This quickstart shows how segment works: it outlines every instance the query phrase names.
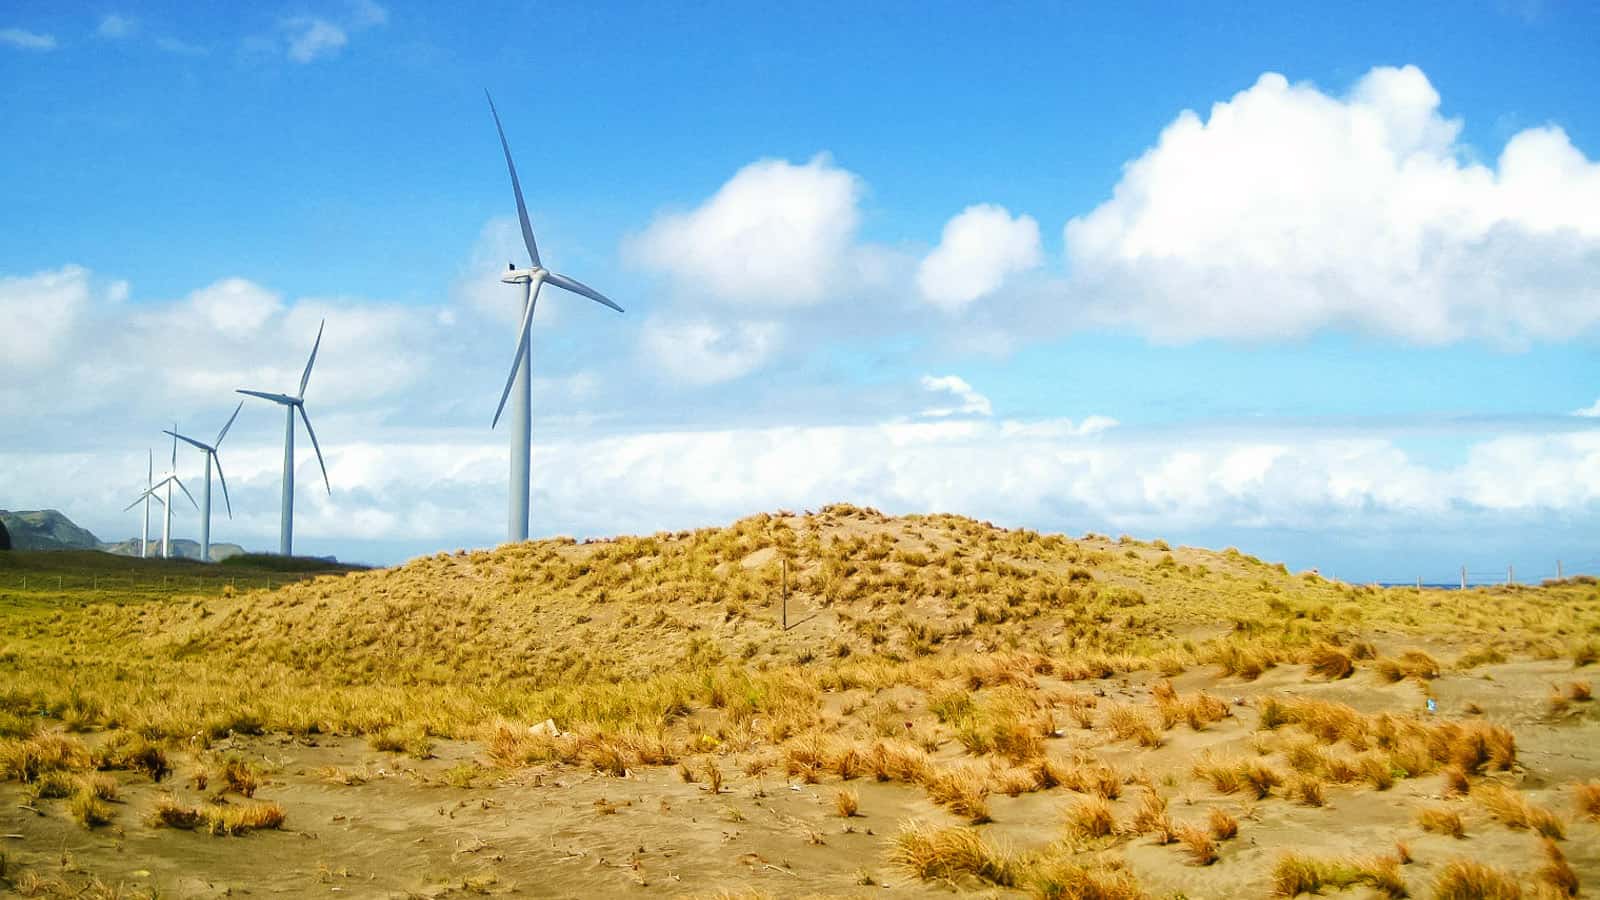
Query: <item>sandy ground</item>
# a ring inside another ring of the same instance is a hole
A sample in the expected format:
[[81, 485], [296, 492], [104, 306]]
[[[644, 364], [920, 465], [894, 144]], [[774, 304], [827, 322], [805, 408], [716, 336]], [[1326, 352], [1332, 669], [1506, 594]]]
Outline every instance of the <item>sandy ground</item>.
[[[426, 761], [373, 751], [361, 740], [337, 738], [306, 741], [270, 736], [236, 740], [211, 750], [241, 752], [269, 774], [255, 797], [280, 803], [289, 815], [282, 830], [232, 838], [147, 826], [145, 816], [164, 792], [195, 804], [206, 796], [191, 786], [192, 758], [175, 754], [176, 772], [161, 784], [124, 772], [113, 824], [89, 831], [71, 819], [64, 800], [32, 801], [17, 783], [0, 785], [0, 846], [12, 870], [75, 883], [91, 875], [110, 885], [154, 890], [166, 898], [253, 895], [443, 896], [467, 893], [578, 897], [709, 894], [724, 888], [783, 896], [917, 895], [965, 890], [1004, 894], [1000, 889], [908, 881], [885, 862], [894, 837], [903, 822], [959, 823], [915, 786], [829, 778], [818, 784], [791, 784], [777, 767], [758, 777], [743, 774], [744, 754], [720, 759], [725, 785], [714, 795], [704, 782], [686, 783], [675, 768], [651, 768], [619, 778], [568, 768], [493, 769], [475, 743], [446, 742]], [[1120, 856], [1151, 895], [1208, 898], [1268, 896], [1271, 864], [1283, 850], [1333, 856], [1386, 854], [1404, 840], [1416, 861], [1402, 870], [1414, 896], [1425, 896], [1437, 869], [1462, 856], [1528, 874], [1539, 864], [1537, 837], [1494, 821], [1472, 797], [1444, 799], [1441, 775], [1399, 781], [1390, 791], [1330, 785], [1325, 807], [1301, 807], [1275, 795], [1259, 801], [1221, 795], [1188, 774], [1202, 750], [1249, 755], [1256, 722], [1250, 698], [1267, 693], [1339, 700], [1366, 712], [1413, 710], [1424, 702], [1417, 683], [1380, 684], [1370, 673], [1331, 683], [1308, 679], [1303, 666], [1280, 666], [1252, 683], [1192, 670], [1173, 680], [1181, 693], [1203, 688], [1236, 704], [1234, 716], [1197, 733], [1180, 726], [1154, 751], [1069, 731], [1049, 743], [1052, 754], [1086, 746], [1127, 774], [1144, 772], [1169, 795], [1173, 820], [1200, 824], [1215, 805], [1240, 818], [1240, 836], [1221, 845], [1220, 861], [1205, 868], [1187, 865], [1179, 848], [1136, 836], [1081, 853]], [[1518, 770], [1486, 777], [1516, 785], [1531, 800], [1557, 811], [1568, 825], [1563, 850], [1586, 886], [1600, 885], [1600, 823], [1580, 819], [1572, 804], [1571, 783], [1600, 777], [1600, 712], [1588, 704], [1558, 719], [1544, 705], [1551, 685], [1574, 679], [1569, 661], [1507, 663], [1433, 680], [1441, 715], [1469, 718], [1468, 705], [1517, 733]], [[981, 828], [986, 836], [1022, 851], [1057, 838], [1076, 794], [1059, 789], [990, 799], [994, 822]], [[1425, 833], [1414, 818], [1423, 805], [1459, 809], [1467, 823], [1464, 840]], [[1144, 674], [1070, 685], [1114, 698], [1147, 701], [1152, 676]], [[486, 766], [469, 788], [446, 784], [445, 772], [472, 760]], [[833, 808], [840, 788], [857, 792], [861, 814], [845, 820]], [[331, 766], [364, 774], [366, 784], [333, 784], [321, 771]], [[1119, 820], [1131, 818], [1139, 792], [1129, 788], [1115, 804]], [[952, 740], [937, 755], [954, 760], [963, 752]]]

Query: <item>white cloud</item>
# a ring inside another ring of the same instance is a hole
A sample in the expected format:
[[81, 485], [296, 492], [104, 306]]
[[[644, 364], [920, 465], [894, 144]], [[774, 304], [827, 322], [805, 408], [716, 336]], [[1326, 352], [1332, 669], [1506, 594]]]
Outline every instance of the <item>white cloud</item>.
[[0, 321], [6, 322], [6, 327], [0, 330], [0, 373], [9, 370], [16, 376], [49, 360], [59, 351], [79, 317], [92, 300], [92, 289], [88, 270], [75, 266], [68, 266], [59, 270], [42, 272], [31, 276], [0, 278]]
[[946, 417], [956, 415], [970, 415], [989, 416], [993, 414], [990, 400], [974, 389], [963, 379], [956, 375], [938, 376], [924, 375], [921, 379], [921, 384], [925, 390], [952, 395], [958, 401], [958, 405], [925, 409], [921, 415], [929, 417]]
[[1593, 405], [1580, 409], [1576, 410], [1571, 414], [1581, 417], [1600, 417], [1600, 399], [1597, 399]]
[[209, 49], [203, 46], [192, 44], [174, 37], [165, 36], [156, 39], [155, 43], [158, 49], [168, 53], [187, 56], [199, 56], [209, 53]]
[[307, 16], [302, 16], [284, 20], [283, 27], [289, 34], [288, 57], [298, 63], [308, 63], [317, 59], [335, 54], [348, 43], [348, 36], [343, 28], [323, 18]]
[[388, 20], [388, 10], [372, 0], [351, 0], [351, 19], [356, 26], [363, 27], [386, 24]]
[[641, 334], [641, 351], [651, 364], [676, 382], [692, 385], [707, 385], [728, 381], [745, 375], [762, 365], [779, 348], [781, 335], [779, 327], [772, 322], [734, 322], [721, 324], [704, 319], [688, 320], [655, 319], [646, 323]]
[[1031, 216], [1021, 215], [1013, 218], [1004, 207], [988, 204], [969, 206], [945, 225], [940, 243], [920, 264], [916, 277], [922, 296], [930, 302], [949, 311], [955, 311], [1001, 287], [1008, 275], [1037, 267], [1042, 257], [1038, 224]]
[[137, 21], [130, 17], [118, 14], [113, 13], [102, 16], [96, 29], [96, 34], [100, 37], [115, 40], [131, 37], [137, 31]]
[[0, 43], [27, 50], [52, 50], [58, 45], [53, 35], [33, 32], [28, 30], [17, 28], [5, 28], [0, 30]]
[[1065, 227], [1073, 293], [1084, 318], [1135, 327], [1160, 340], [1296, 338], [1326, 328], [1351, 329], [1430, 344], [1480, 337], [1510, 344], [1570, 338], [1600, 323], [1600, 165], [1586, 158], [1558, 127], [1523, 130], [1507, 143], [1495, 167], [1469, 162], [1472, 150], [1459, 142], [1460, 122], [1440, 116], [1438, 94], [1420, 70], [1375, 67], [1342, 99], [1271, 73], [1202, 117], [1187, 110], [1163, 131], [1156, 146], [1128, 165], [1110, 200]]
[[862, 186], [855, 175], [834, 165], [826, 155], [818, 155], [802, 166], [771, 158], [746, 165], [705, 202], [689, 212], [663, 215], [630, 243], [629, 254], [636, 263], [672, 276], [684, 291], [751, 306], [795, 306], [813, 304], [827, 298], [856, 264], [852, 257], [852, 243], [860, 216], [857, 206]]

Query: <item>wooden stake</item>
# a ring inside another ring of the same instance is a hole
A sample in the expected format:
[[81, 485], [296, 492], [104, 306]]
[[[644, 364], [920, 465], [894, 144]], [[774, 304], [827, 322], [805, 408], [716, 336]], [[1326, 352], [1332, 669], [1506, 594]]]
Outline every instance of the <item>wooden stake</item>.
[[787, 572], [788, 568], [787, 563], [787, 559], [783, 557], [782, 562], [782, 630], [786, 631], [788, 627], [787, 620], [787, 605], [788, 589]]
[[1460, 586], [1463, 591], [1467, 589], [1467, 572], [1464, 564], [1460, 569]]

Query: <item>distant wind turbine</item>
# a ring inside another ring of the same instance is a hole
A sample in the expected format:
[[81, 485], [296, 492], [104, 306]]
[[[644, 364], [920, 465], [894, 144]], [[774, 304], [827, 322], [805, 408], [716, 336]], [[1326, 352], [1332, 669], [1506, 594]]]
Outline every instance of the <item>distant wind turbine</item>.
[[[162, 558], [170, 558], [171, 541], [172, 493], [172, 486], [176, 484], [198, 510], [198, 505], [176, 474], [176, 458], [177, 440], [175, 436], [173, 443], [171, 458], [171, 467], [161, 480], [153, 482], [140, 499], [153, 498], [163, 505]], [[155, 494], [156, 490], [165, 487], [165, 498]], [[136, 501], [126, 509], [129, 509], [140, 501]], [[170, 434], [174, 432], [164, 432]]]
[[147, 450], [147, 486], [144, 492], [124, 509], [125, 512], [143, 503], [144, 507], [140, 547], [140, 558], [148, 558], [150, 515], [149, 503], [153, 499], [161, 503], [160, 498], [153, 495], [154, 488], [153, 469], [153, 451]]
[[548, 271], [543, 267], [506, 137], [491, 97], [486, 93], [508, 167], [516, 202], [522, 235], [532, 264], [527, 269], [518, 269], [511, 263], [501, 282], [524, 285], [523, 312], [512, 366], [491, 426], [495, 427], [513, 392], [511, 433], [510, 494], [508, 513], [508, 541], [525, 541], [528, 535], [531, 457], [531, 366], [530, 328], [540, 287], [545, 282], [591, 299], [622, 313], [621, 307], [600, 293], [569, 277]]
[[210, 563], [211, 470], [214, 461], [221, 484], [229, 517], [231, 520], [231, 505], [217, 449], [236, 418], [243, 405], [242, 400], [210, 446], [197, 440], [178, 433], [174, 430], [164, 432], [203, 451], [205, 458], [205, 475], [203, 484], [201, 516], [201, 560]]
[[304, 407], [304, 395], [319, 347], [325, 321], [323, 320], [302, 377], [297, 395], [291, 396], [281, 394], [240, 389], [238, 393], [274, 402], [286, 408], [286, 430], [285, 434], [280, 533], [280, 555], [292, 556], [292, 527], [294, 492], [294, 456], [295, 414], [297, 409], [310, 438], [323, 474], [327, 491], [331, 496], [331, 485], [315, 434]]

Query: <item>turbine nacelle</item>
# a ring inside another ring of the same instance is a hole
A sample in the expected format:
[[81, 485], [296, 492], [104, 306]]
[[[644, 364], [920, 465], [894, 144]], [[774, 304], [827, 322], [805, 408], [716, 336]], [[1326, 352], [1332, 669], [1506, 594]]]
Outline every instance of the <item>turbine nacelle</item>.
[[519, 269], [512, 266], [502, 275], [501, 282], [509, 284], [527, 284], [537, 279], [541, 281], [547, 277], [549, 273], [541, 267], [537, 266], [523, 269]]

